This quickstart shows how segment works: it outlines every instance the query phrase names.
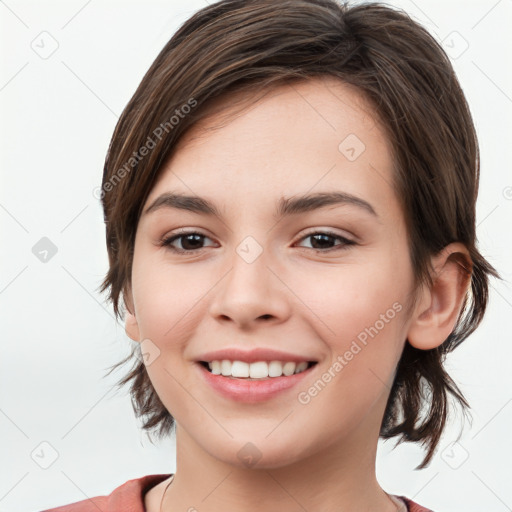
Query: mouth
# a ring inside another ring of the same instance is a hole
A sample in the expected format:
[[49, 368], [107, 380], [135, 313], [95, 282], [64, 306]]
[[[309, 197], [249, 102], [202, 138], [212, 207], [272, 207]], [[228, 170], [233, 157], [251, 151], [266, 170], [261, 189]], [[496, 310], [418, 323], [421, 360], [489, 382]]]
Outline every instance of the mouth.
[[305, 372], [317, 364], [317, 361], [302, 361], [298, 363], [290, 361], [257, 361], [252, 363], [236, 360], [214, 360], [212, 361], [197, 361], [201, 366], [207, 370], [210, 374], [217, 375], [231, 379], [250, 381], [255, 381], [270, 380], [283, 377], [288, 377]]
[[269, 401], [279, 396], [287, 390], [291, 390], [312, 373], [317, 365], [317, 361], [282, 362], [278, 361], [256, 361], [252, 363], [241, 361], [220, 360], [206, 361], [196, 361], [195, 367], [199, 369], [199, 376], [208, 387], [221, 396], [231, 401], [255, 404]]

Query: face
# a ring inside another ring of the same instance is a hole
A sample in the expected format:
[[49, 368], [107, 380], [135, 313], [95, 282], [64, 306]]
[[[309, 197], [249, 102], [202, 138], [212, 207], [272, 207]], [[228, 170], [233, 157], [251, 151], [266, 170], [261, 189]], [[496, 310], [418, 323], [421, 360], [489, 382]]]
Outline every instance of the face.
[[[369, 437], [376, 442], [388, 394], [410, 323], [405, 313], [414, 283], [404, 218], [392, 186], [393, 166], [390, 147], [369, 106], [354, 89], [335, 79], [316, 79], [275, 89], [221, 126], [206, 131], [220, 121], [215, 116], [196, 125], [181, 142], [178, 150], [166, 165], [147, 200], [136, 232], [131, 297], [134, 316], [127, 315], [127, 334], [143, 344], [148, 374], [159, 398], [176, 420], [178, 434], [206, 456], [241, 467], [246, 464], [245, 451], [258, 459], [259, 467], [278, 467], [320, 454], [367, 447]], [[237, 348], [241, 353], [214, 358], [247, 361], [255, 349], [280, 351], [286, 354], [256, 354], [253, 361], [302, 360], [315, 363], [302, 373], [249, 381], [210, 373], [201, 362], [209, 352]], [[173, 199], [165, 194], [200, 197], [203, 201]], [[279, 380], [280, 391], [271, 388]]]

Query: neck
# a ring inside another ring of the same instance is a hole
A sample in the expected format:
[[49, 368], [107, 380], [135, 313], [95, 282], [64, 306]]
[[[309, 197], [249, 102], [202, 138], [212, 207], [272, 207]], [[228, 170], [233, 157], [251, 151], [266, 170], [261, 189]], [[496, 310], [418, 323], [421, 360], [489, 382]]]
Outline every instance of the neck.
[[361, 425], [352, 438], [327, 445], [318, 451], [287, 465], [262, 466], [256, 465], [250, 468], [228, 463], [212, 456], [199, 445], [178, 424], [176, 430], [177, 459], [175, 477], [166, 492], [162, 504], [162, 512], [173, 510], [200, 510], [204, 512], [217, 512], [223, 510], [236, 510], [242, 512], [253, 512], [278, 508], [282, 512], [295, 512], [299, 510], [312, 510], [333, 511], [346, 510], [396, 512], [396, 506], [378, 484], [375, 474], [375, 462], [378, 433], [371, 434]]

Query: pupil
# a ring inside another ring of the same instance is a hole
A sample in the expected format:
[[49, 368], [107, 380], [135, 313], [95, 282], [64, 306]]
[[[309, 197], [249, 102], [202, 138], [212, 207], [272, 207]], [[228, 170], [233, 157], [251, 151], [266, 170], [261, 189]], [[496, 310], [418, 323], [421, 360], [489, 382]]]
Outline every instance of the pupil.
[[[197, 244], [200, 244], [203, 237], [203, 235], [197, 234], [187, 234], [182, 239], [182, 245], [184, 249], [194, 250], [198, 248]], [[315, 248], [324, 248], [333, 242], [329, 240], [332, 238], [330, 235], [320, 234], [310, 235], [313, 241], [312, 246]]]
[[201, 241], [202, 235], [196, 234], [187, 234], [189, 235], [185, 235], [182, 241], [182, 245], [184, 249], [188, 249], [193, 250], [199, 248], [196, 246], [194, 246], [194, 242], [191, 243], [192, 247], [187, 247], [191, 238], [194, 238], [196, 243]]
[[[325, 245], [326, 242], [328, 246], [329, 244], [329, 240], [331, 237], [330, 235], [319, 234], [315, 235], [312, 235], [312, 239], [316, 241], [317, 243], [319, 240], [318, 236], [323, 238], [323, 240], [320, 240], [320, 248], [325, 248]], [[315, 247], [315, 243], [311, 243], [314, 248], [318, 248], [318, 247]], [[322, 245], [322, 241], [324, 244], [324, 245]]]

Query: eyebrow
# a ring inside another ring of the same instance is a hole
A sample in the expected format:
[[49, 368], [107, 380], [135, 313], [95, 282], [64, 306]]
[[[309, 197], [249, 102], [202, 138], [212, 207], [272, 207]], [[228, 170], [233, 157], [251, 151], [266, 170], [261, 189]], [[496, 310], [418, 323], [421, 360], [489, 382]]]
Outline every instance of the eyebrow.
[[[274, 219], [281, 219], [286, 216], [309, 212], [329, 206], [346, 204], [356, 206], [378, 218], [378, 215], [370, 203], [354, 195], [344, 192], [334, 192], [322, 192], [287, 198], [281, 196], [276, 205], [276, 209], [274, 215]], [[145, 215], [163, 208], [169, 208], [183, 210], [215, 217], [222, 219], [222, 215], [215, 205], [207, 199], [197, 196], [178, 193], [166, 192], [157, 197], [143, 213]]]

